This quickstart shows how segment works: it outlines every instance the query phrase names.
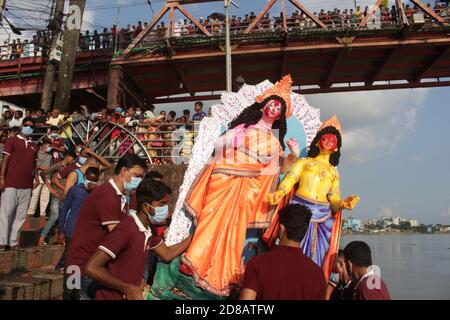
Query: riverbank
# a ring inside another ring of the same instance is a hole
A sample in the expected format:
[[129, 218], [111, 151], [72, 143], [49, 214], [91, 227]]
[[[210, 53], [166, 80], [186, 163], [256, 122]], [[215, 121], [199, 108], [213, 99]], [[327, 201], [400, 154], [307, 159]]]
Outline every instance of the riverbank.
[[345, 235], [359, 235], [370, 236], [391, 235], [450, 235], [450, 232], [440, 232], [430, 233], [410, 232], [393, 232], [389, 231], [381, 232], [361, 232], [347, 231], [343, 231], [342, 234]]

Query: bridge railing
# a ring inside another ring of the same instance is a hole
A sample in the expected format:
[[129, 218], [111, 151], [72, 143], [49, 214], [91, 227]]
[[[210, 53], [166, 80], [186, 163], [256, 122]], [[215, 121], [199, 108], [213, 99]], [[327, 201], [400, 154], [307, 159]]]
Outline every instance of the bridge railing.
[[23, 58], [42, 56], [43, 47], [32, 43], [25, 43], [17, 44], [9, 43], [5, 44], [0, 45], [0, 60], [9, 60]]
[[[368, 24], [363, 27], [359, 26], [361, 19], [345, 11], [329, 15], [322, 12], [316, 16], [330, 30], [347, 30], [384, 29], [401, 28], [401, 23], [399, 17], [392, 17], [390, 12], [385, 14], [381, 11], [368, 20]], [[135, 30], [120, 30], [116, 32], [106, 32], [95, 34], [80, 34], [79, 47], [79, 52], [88, 51], [109, 50], [117, 48], [119, 51], [124, 50], [129, 46], [138, 34]], [[11, 43], [0, 45], [0, 60], [7, 60], [32, 57], [43, 55], [43, 45], [30, 41], [26, 43], [15, 44]], [[323, 29], [303, 13], [296, 16], [290, 16], [286, 18], [288, 31], [319, 31]], [[155, 29], [150, 31], [137, 47], [145, 47], [159, 44], [169, 38], [169, 33], [167, 27], [159, 24]], [[278, 31], [283, 32], [283, 23], [281, 17], [271, 17], [270, 19], [264, 18], [253, 28], [252, 33]], [[206, 37], [194, 24], [181, 25], [176, 24], [171, 38], [188, 38]], [[222, 36], [225, 30], [225, 21], [207, 22], [200, 23], [214, 36]], [[242, 35], [249, 26], [251, 21], [241, 21], [231, 20], [230, 28], [232, 35]], [[433, 11], [450, 24], [450, 7], [437, 7]], [[431, 28], [438, 25], [434, 19], [425, 14], [425, 23], [423, 28]], [[414, 9], [409, 9], [406, 13], [407, 18], [412, 24]]]

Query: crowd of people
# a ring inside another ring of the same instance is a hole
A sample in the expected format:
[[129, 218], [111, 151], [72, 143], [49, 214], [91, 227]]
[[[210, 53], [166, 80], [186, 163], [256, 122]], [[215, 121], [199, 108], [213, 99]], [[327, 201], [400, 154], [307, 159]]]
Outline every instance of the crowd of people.
[[[16, 135], [24, 121], [31, 120], [35, 121], [35, 129], [32, 136], [34, 141], [40, 140], [48, 131], [62, 138], [62, 148], [71, 149], [74, 145], [86, 143], [91, 148], [111, 160], [117, 159], [127, 153], [138, 154], [142, 156], [148, 156], [139, 149], [137, 144], [129, 145], [133, 143], [127, 132], [132, 132], [140, 141], [154, 164], [173, 163], [175, 159], [179, 158], [181, 162], [187, 163], [194, 143], [196, 125], [206, 116], [210, 115], [211, 109], [208, 114], [203, 111], [203, 103], [199, 101], [194, 104], [195, 114], [191, 115], [191, 110], [185, 109], [180, 116], [174, 111], [161, 111], [158, 115], [154, 115], [154, 106], [131, 107], [127, 109], [119, 107], [113, 110], [103, 109], [98, 112], [89, 113], [85, 105], [72, 112], [61, 113], [58, 109], [46, 113], [42, 110], [31, 111], [11, 110], [6, 107], [0, 122], [0, 149], [4, 144], [7, 138]], [[59, 154], [65, 149], [58, 149]]]
[[[176, 245], [168, 246], [163, 241], [170, 222], [168, 205], [172, 191], [164, 182], [164, 178], [158, 171], [149, 171], [145, 160], [136, 155], [127, 154], [118, 160], [115, 166], [83, 145], [75, 145], [73, 149], [66, 148], [56, 126], [51, 126], [47, 135], [38, 145], [30, 139], [36, 126], [36, 118], [30, 117], [23, 119], [15, 135], [10, 136], [4, 144], [0, 178], [0, 251], [13, 250], [19, 246], [19, 232], [27, 215], [48, 216], [47, 223], [42, 232], [39, 244], [46, 245], [53, 226], [58, 221], [56, 243], [65, 245], [65, 250], [55, 269], [64, 272], [64, 300], [142, 300], [150, 290], [157, 265], [158, 258], [168, 262], [182, 254], [190, 244], [191, 236]], [[252, 258], [247, 266], [240, 296], [241, 300], [295, 299], [306, 300], [383, 300], [391, 299], [386, 285], [373, 268], [370, 248], [366, 243], [358, 241], [348, 244], [340, 254], [334, 275], [327, 285], [322, 269], [299, 250], [301, 239], [305, 236], [311, 217], [311, 211], [303, 205], [289, 205], [280, 211], [279, 216], [282, 234], [279, 245], [270, 252]], [[80, 287], [71, 286], [69, 281], [75, 267], [81, 272]], [[59, 117], [54, 112], [46, 123], [52, 124]], [[49, 213], [45, 210], [50, 202]]]
[[[105, 28], [101, 31], [95, 30], [87, 30], [80, 34], [79, 51], [86, 51], [106, 49], [116, 49], [123, 50], [148, 26], [148, 22], [139, 21], [136, 25], [128, 24], [124, 29], [114, 25], [110, 28]], [[370, 6], [363, 7], [357, 6], [353, 9], [341, 9], [327, 10], [323, 9], [313, 13], [317, 18], [329, 28], [356, 28], [370, 12]], [[1, 46], [0, 57], [3, 60], [31, 57], [41, 55], [47, 41], [44, 33], [40, 32], [29, 40], [13, 39], [5, 40]], [[302, 12], [295, 10], [286, 18], [288, 30], [298, 29], [302, 30], [319, 28], [312, 19]], [[401, 21], [397, 5], [392, 5], [391, 8], [381, 6], [378, 14], [380, 27], [396, 25]], [[225, 23], [222, 16], [212, 15], [205, 18], [201, 17], [197, 20], [207, 31], [215, 35], [219, 35], [225, 31]], [[187, 37], [203, 34], [196, 25], [187, 19], [180, 19], [174, 26], [173, 37]], [[282, 14], [272, 17], [268, 12], [255, 27], [254, 31], [275, 31], [283, 29], [283, 19]], [[255, 11], [240, 17], [233, 15], [230, 21], [231, 32], [235, 34], [245, 31], [256, 18]], [[169, 36], [168, 26], [162, 20], [145, 39], [151, 41], [163, 39]], [[445, 1], [435, 1], [434, 7], [429, 2], [426, 6], [444, 19], [448, 19], [450, 15], [450, 8]], [[415, 13], [424, 12], [421, 8], [414, 4], [404, 4], [405, 17], [411, 22]], [[426, 17], [426, 21], [435, 22], [430, 17]]]

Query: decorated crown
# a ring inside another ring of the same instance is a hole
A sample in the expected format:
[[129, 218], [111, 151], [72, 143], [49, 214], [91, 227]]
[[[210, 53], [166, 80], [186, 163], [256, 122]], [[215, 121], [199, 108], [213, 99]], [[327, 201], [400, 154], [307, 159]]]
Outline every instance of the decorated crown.
[[333, 127], [338, 130], [341, 136], [342, 136], [342, 129], [341, 124], [337, 116], [335, 115], [334, 114], [331, 118], [322, 123], [322, 124], [318, 131], [320, 131], [325, 128], [330, 126]]
[[290, 75], [286, 75], [272, 87], [268, 89], [260, 95], [256, 97], [256, 102], [261, 103], [266, 99], [271, 96], [277, 96], [281, 98], [286, 104], [286, 117], [290, 117], [292, 115], [291, 100], [291, 86], [293, 82]]

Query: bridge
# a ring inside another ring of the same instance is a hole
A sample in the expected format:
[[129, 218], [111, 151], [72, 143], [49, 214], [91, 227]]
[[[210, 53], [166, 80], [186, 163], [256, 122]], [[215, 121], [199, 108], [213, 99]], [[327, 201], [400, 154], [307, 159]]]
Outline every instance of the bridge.
[[[342, 16], [338, 19], [328, 20], [318, 13], [313, 13], [298, 0], [272, 0], [260, 2], [265, 6], [250, 22], [231, 25], [233, 80], [239, 77], [251, 85], [267, 79], [275, 81], [285, 74], [290, 73], [294, 81], [294, 90], [303, 94], [450, 86], [450, 15], [440, 14], [439, 9], [433, 9], [418, 0], [411, 0], [423, 17], [407, 13], [400, 0], [389, 1], [397, 7], [398, 15], [387, 21], [379, 19], [382, 0], [377, 0], [364, 17], [353, 22]], [[78, 53], [71, 103], [76, 106], [82, 103], [95, 107], [142, 104], [146, 100], [152, 104], [218, 99], [225, 88], [225, 35], [220, 24], [216, 31], [214, 26], [198, 20], [189, 13], [189, 3], [210, 2], [206, 0], [168, 0], [160, 11], [156, 13], [145, 29], [115, 55], [110, 48]], [[46, 62], [41, 56], [0, 62], [0, 98], [24, 106], [38, 106], [43, 84], [43, 78]], [[175, 11], [181, 12], [192, 24], [189, 31], [177, 30]], [[267, 15], [277, 2], [281, 4], [282, 13], [278, 17], [270, 19]], [[287, 3], [300, 12], [300, 18], [293, 20], [287, 11]]]

